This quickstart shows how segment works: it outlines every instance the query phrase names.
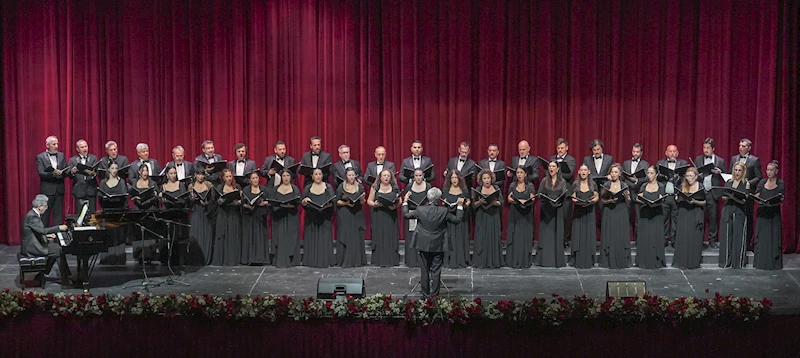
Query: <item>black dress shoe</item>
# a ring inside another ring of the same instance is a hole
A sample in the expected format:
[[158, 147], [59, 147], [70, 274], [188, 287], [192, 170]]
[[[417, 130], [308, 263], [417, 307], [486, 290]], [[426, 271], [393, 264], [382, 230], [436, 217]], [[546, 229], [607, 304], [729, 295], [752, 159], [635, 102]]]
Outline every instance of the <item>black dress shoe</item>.
[[716, 241], [710, 241], [709, 244], [709, 248], [717, 248], [718, 246]]

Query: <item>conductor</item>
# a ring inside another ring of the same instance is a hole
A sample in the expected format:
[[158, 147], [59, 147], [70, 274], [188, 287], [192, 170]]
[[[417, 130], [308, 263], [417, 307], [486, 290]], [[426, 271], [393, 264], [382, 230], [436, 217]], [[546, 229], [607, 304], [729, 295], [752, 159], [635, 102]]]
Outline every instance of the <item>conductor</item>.
[[[410, 243], [411, 247], [418, 250], [421, 258], [421, 286], [423, 298], [428, 298], [432, 295], [438, 295], [440, 287], [441, 268], [444, 256], [444, 252], [452, 250], [447, 233], [447, 226], [448, 222], [456, 224], [461, 221], [463, 214], [463, 198], [458, 198], [456, 215], [449, 213], [447, 207], [435, 206], [442, 194], [441, 190], [437, 188], [432, 188], [427, 191], [427, 205], [423, 205], [414, 210], [409, 210], [407, 202], [410, 196], [410, 191], [406, 193], [403, 204], [403, 210], [404, 218], [416, 220], [409, 224], [415, 226]], [[431, 291], [431, 281], [434, 287]]]

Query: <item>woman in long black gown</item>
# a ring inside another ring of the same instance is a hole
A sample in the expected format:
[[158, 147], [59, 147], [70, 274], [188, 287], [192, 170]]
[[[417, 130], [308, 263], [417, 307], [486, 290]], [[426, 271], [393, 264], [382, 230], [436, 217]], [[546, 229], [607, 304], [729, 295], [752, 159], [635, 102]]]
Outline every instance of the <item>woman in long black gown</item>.
[[289, 170], [283, 169], [279, 174], [282, 182], [272, 191], [269, 199], [275, 200], [274, 204], [270, 205], [271, 211], [271, 216], [272, 242], [271, 250], [273, 257], [272, 261], [277, 268], [282, 268], [300, 265], [301, 261], [299, 231], [298, 207], [301, 193], [298, 187], [291, 183], [292, 175]]
[[[782, 221], [780, 207], [780, 203], [775, 204], [760, 204], [756, 214], [756, 233], [754, 267], [758, 269], [773, 270], [782, 269]], [[772, 161], [767, 166], [767, 178], [762, 179], [758, 184], [755, 195], [765, 200], [768, 200], [780, 195], [784, 195], [785, 186], [784, 181], [777, 178], [778, 169], [778, 165], [777, 161]], [[782, 197], [779, 202], [783, 201]]]
[[[149, 177], [149, 167], [146, 165], [141, 165], [138, 170], [139, 178], [133, 184], [130, 193], [135, 209], [142, 211], [158, 211], [160, 188], [154, 180]], [[134, 258], [139, 261], [144, 261], [149, 262], [156, 259], [157, 241], [157, 237], [150, 231], [138, 229], [134, 231], [137, 240], [153, 240], [150, 244], [146, 244], [142, 241], [143, 247], [134, 247]], [[154, 229], [159, 224], [149, 217], [139, 221], [146, 228], [150, 228]], [[153, 193], [146, 197], [144, 195], [149, 189], [153, 189]]]
[[[630, 240], [630, 225], [628, 204], [630, 200], [630, 195], [627, 185], [620, 180], [621, 168], [619, 164], [615, 163], [609, 169], [610, 180], [603, 185], [602, 189], [601, 202], [603, 206], [601, 229], [601, 238], [599, 263], [601, 267], [616, 269], [631, 267]], [[624, 198], [618, 198], [617, 193], [624, 192]]]
[[346, 168], [345, 179], [339, 186], [336, 193], [337, 199], [336, 205], [338, 209], [336, 213], [337, 225], [336, 264], [342, 268], [364, 266], [367, 262], [366, 258], [364, 232], [365, 228], [365, 221], [363, 213], [363, 206], [366, 201], [363, 186], [356, 181], [357, 173], [351, 168]]
[[488, 196], [501, 191], [498, 187], [492, 184], [495, 179], [494, 173], [487, 169], [483, 169], [478, 176], [481, 185], [476, 189], [480, 194], [476, 193], [472, 201], [473, 210], [476, 210], [473, 266], [477, 268], [498, 268], [503, 266], [502, 257], [501, 239], [502, 233], [502, 203], [501, 199], [486, 201], [483, 196]]
[[[188, 200], [184, 198], [188, 197], [186, 185], [178, 180], [177, 175], [177, 171], [173, 165], [166, 168], [166, 176], [167, 180], [161, 187], [160, 199], [161, 197], [162, 208], [170, 212], [168, 219], [173, 220], [181, 224], [188, 224], [188, 212], [186, 211]], [[179, 265], [183, 265], [185, 258], [183, 254], [185, 251], [177, 249], [178, 243], [186, 243], [188, 236], [189, 227], [181, 225], [170, 225], [168, 234], [172, 242], [164, 243], [161, 248], [163, 260], [170, 255], [175, 255]]]
[[636, 264], [639, 268], [648, 269], [658, 269], [666, 266], [665, 251], [663, 242], [663, 206], [661, 201], [649, 206], [647, 200], [654, 202], [665, 197], [665, 185], [657, 181], [658, 174], [655, 166], [650, 166], [647, 170], [647, 181], [641, 188], [637, 196], [637, 202], [641, 204], [638, 225], [636, 248], [637, 246]]
[[[443, 266], [455, 269], [458, 268], [465, 268], [469, 266], [470, 220], [468, 220], [469, 214], [466, 210], [463, 214], [461, 222], [457, 224], [448, 222], [448, 235], [452, 251], [445, 252], [444, 264]], [[442, 198], [448, 205], [448, 210], [455, 215], [456, 209], [456, 204], [459, 198], [464, 198], [464, 210], [469, 209], [470, 195], [465, 180], [457, 169], [451, 169], [447, 175], [447, 181], [444, 187]]]
[[[678, 214], [675, 244], [675, 251], [672, 266], [683, 269], [699, 268], [701, 263], [702, 256], [704, 229], [704, 216], [705, 200], [685, 200], [678, 196], [676, 199], [678, 207]], [[699, 176], [697, 168], [691, 167], [686, 171], [681, 189], [682, 192], [691, 195], [700, 191], [704, 191], [703, 185], [696, 180]]]
[[191, 201], [192, 211], [190, 219], [190, 229], [189, 233], [190, 241], [188, 263], [191, 265], [210, 265], [212, 261], [214, 242], [212, 216], [216, 203], [212, 184], [205, 180], [205, 171], [196, 171], [194, 181], [188, 188], [191, 192]]
[[[545, 267], [561, 267], [565, 266], [566, 262], [564, 254], [564, 211], [561, 207], [563, 204], [563, 197], [555, 203], [548, 199], [541, 199], [540, 214], [539, 237], [535, 260], [535, 264]], [[548, 163], [548, 170], [547, 175], [542, 181], [539, 188], [538, 193], [556, 199], [564, 195], [566, 196], [568, 190], [566, 181], [562, 177], [559, 171], [559, 166], [554, 160]]]
[[242, 219], [242, 225], [243, 229], [241, 253], [241, 263], [247, 265], [266, 265], [270, 263], [270, 247], [268, 237], [267, 217], [268, 213], [268, 203], [265, 199], [267, 194], [265, 186], [260, 185], [260, 177], [257, 171], [248, 175], [248, 185], [243, 188]]
[[[329, 267], [334, 264], [332, 219], [333, 209], [333, 202], [328, 200], [335, 197], [334, 190], [330, 184], [322, 181], [323, 174], [321, 169], [317, 168], [312, 171], [312, 183], [304, 189], [301, 203], [306, 209], [304, 225], [303, 260], [303, 265], [311, 267]], [[320, 207], [314, 204], [325, 204]]]
[[[158, 202], [159, 198], [158, 195], [160, 191], [156, 182], [149, 177], [149, 167], [146, 165], [141, 165], [138, 170], [139, 176], [138, 180], [135, 181], [132, 187], [131, 193], [132, 201], [136, 209], [144, 211], [147, 210], [153, 210], [158, 209]], [[140, 197], [139, 195], [152, 188], [156, 192], [147, 198]]]
[[532, 263], [532, 250], [534, 238], [534, 212], [535, 190], [533, 185], [528, 182], [527, 173], [521, 166], [516, 169], [515, 181], [509, 187], [509, 193], [507, 199], [509, 206], [508, 224], [506, 240], [506, 253], [505, 262], [508, 267], [521, 269], [530, 267]]
[[224, 203], [224, 199], [220, 196], [237, 191], [241, 192], [241, 188], [235, 182], [233, 174], [229, 169], [223, 169], [221, 173], [222, 183], [216, 188], [218, 196], [217, 202], [220, 206], [217, 212], [214, 245], [212, 259], [212, 265], [219, 266], [229, 266], [238, 265], [241, 261], [242, 224], [241, 217], [241, 199], [235, 200], [228, 203]]
[[[747, 260], [747, 255], [746, 243], [747, 223], [745, 211], [746, 199], [733, 196], [723, 196], [724, 204], [721, 215], [721, 219], [719, 231], [719, 267], [728, 268], [741, 268], [746, 266]], [[734, 189], [741, 192], [750, 193], [751, 189], [750, 184], [745, 177], [746, 167], [744, 163], [738, 162], [733, 165], [732, 178], [725, 183], [725, 187]]]
[[[408, 202], [409, 210], [415, 210], [417, 206], [415, 203], [422, 204], [426, 199], [427, 192], [431, 187], [431, 185], [425, 181], [424, 173], [422, 169], [415, 169], [413, 180], [411, 184], [405, 188], [405, 191], [411, 193], [410, 199]], [[419, 267], [421, 260], [418, 251], [410, 246], [410, 240], [413, 234], [413, 228], [415, 225], [416, 219], [405, 219], [405, 252], [404, 259], [406, 267]]]
[[[100, 193], [99, 203], [104, 209], [115, 208], [127, 208], [127, 197], [111, 198], [106, 197], [106, 194], [111, 195], [119, 195], [128, 193], [130, 189], [124, 179], [120, 178], [118, 175], [119, 168], [117, 162], [111, 162], [107, 169], [108, 177], [101, 182], [99, 187]], [[101, 264], [120, 265], [125, 265], [126, 259], [125, 244], [120, 242], [120, 245], [110, 247], [107, 253], [101, 253], [98, 259]], [[116, 237], [123, 237], [127, 235], [127, 226], [123, 226], [113, 229], [113, 235]]]
[[[371, 242], [372, 251], [371, 260], [371, 264], [375, 266], [388, 267], [399, 265], [399, 240], [398, 217], [397, 208], [401, 198], [399, 189], [394, 181], [394, 174], [389, 170], [385, 169], [378, 174], [379, 178], [373, 184], [372, 189], [367, 200], [367, 204], [372, 208], [371, 217], [371, 231], [372, 235]], [[386, 197], [396, 197], [395, 201], [390, 205], [386, 206], [377, 199], [378, 193]]]
[[571, 258], [573, 266], [577, 268], [590, 268], [594, 267], [597, 240], [596, 229], [596, 225], [595, 204], [599, 201], [599, 197], [597, 185], [589, 176], [590, 172], [588, 166], [582, 164], [578, 171], [578, 180], [573, 184], [572, 195], [572, 200], [574, 204], [572, 213], [571, 248]]

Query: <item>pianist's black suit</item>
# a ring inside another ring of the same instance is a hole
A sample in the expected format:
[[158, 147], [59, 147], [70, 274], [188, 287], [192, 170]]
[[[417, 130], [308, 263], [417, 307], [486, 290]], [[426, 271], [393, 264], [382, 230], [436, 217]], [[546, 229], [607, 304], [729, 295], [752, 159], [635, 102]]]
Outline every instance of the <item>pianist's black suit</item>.
[[23, 256], [47, 256], [47, 261], [46, 274], [50, 272], [54, 264], [58, 259], [60, 272], [63, 281], [70, 276], [70, 271], [59, 244], [52, 242], [43, 242], [36, 238], [35, 231], [41, 234], [47, 234], [60, 232], [58, 226], [46, 227], [44, 226], [39, 214], [32, 208], [24, 217], [22, 225], [22, 244], [19, 250]]

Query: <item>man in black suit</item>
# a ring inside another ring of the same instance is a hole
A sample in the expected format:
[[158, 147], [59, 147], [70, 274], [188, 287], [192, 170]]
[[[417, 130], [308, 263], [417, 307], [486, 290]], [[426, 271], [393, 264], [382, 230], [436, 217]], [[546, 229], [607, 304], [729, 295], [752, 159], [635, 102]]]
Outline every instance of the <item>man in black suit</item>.
[[449, 159], [446, 169], [443, 173], [446, 182], [450, 179], [446, 177], [449, 171], [455, 169], [459, 171], [462, 177], [463, 177], [468, 188], [472, 188], [474, 175], [476, 174], [475, 162], [469, 157], [470, 151], [470, 144], [467, 142], [461, 142], [459, 146], [459, 155]]
[[549, 158], [550, 161], [554, 161], [558, 163], [566, 162], [569, 172], [561, 172], [562, 178], [569, 184], [573, 183], [575, 171], [576, 171], [577, 163], [576, 159], [568, 153], [568, 141], [563, 138], [559, 138], [556, 142], [557, 153]]
[[[399, 175], [399, 181], [407, 185], [413, 181], [413, 175], [408, 178], [405, 174], [405, 169], [420, 169], [424, 170], [429, 167], [434, 166], [431, 158], [422, 155], [423, 148], [421, 141], [416, 140], [412, 143], [411, 150], [412, 155], [402, 160]], [[435, 168], [431, 168], [430, 172], [425, 178], [425, 182], [431, 182], [435, 177]]]
[[[632, 145], [632, 156], [630, 160], [625, 160], [622, 165], [623, 172], [633, 174], [642, 169], [646, 170], [650, 165], [647, 161], [641, 158], [643, 151], [643, 146], [638, 142]], [[630, 189], [630, 196], [635, 200], [641, 186], [645, 181], [640, 181], [638, 177], [634, 176], [628, 177], [623, 174], [623, 181], [627, 184]], [[634, 221], [633, 225], [634, 229], [634, 234], [638, 233], [638, 220], [641, 207], [641, 204], [634, 201], [633, 205], [630, 208], [634, 213], [633, 217]]]
[[360, 183], [363, 173], [360, 164], [357, 160], [351, 159], [351, 151], [350, 147], [343, 143], [338, 149], [340, 160], [333, 163], [332, 168], [334, 179], [334, 189], [338, 188], [341, 183], [345, 181], [346, 177], [346, 172], [348, 168], [352, 168], [356, 174], [356, 178]]
[[506, 175], [508, 177], [514, 177], [517, 167], [530, 168], [525, 170], [528, 172], [528, 179], [531, 184], [538, 187], [539, 183], [539, 165], [537, 158], [530, 155], [530, 148], [529, 143], [525, 140], [523, 140], [518, 143], [518, 151], [519, 155], [513, 157], [507, 168]]
[[[762, 169], [760, 159], [750, 153], [752, 147], [752, 143], [748, 138], [743, 138], [739, 143], [739, 155], [733, 156], [731, 160], [729, 173], [733, 173], [733, 167], [735, 163], [740, 162], [744, 163], [746, 167], [745, 177], [748, 181], [752, 190], [755, 190], [759, 182], [763, 177]], [[753, 201], [749, 201], [744, 205], [745, 212], [747, 231], [746, 236], [748, 248], [751, 247], [753, 232], [753, 214], [754, 212]]]
[[[286, 154], [287, 150], [286, 143], [283, 141], [277, 140], [274, 146], [274, 154], [266, 157], [261, 168], [261, 176], [266, 177], [273, 186], [279, 186], [281, 181], [280, 176], [275, 177], [277, 170], [271, 167], [275, 160], [285, 168], [289, 167], [296, 164], [296, 159]], [[295, 176], [297, 172], [293, 172], [292, 175]]]
[[[47, 227], [43, 224], [42, 218], [43, 214], [48, 210], [48, 196], [41, 194], [37, 194], [32, 203], [33, 207], [24, 217], [22, 225], [22, 234], [20, 252], [23, 256], [38, 257], [47, 257], [47, 264], [45, 274], [49, 274], [55, 262], [58, 261], [61, 278], [61, 286], [67, 286], [71, 285], [69, 278], [70, 272], [66, 259], [61, 250], [60, 245], [54, 242], [48, 242], [50, 238], [55, 239], [55, 233], [68, 230], [67, 225], [62, 225]], [[34, 232], [42, 234], [42, 240], [38, 239]]]
[[[118, 144], [114, 141], [109, 141], [105, 144], [105, 148], [107, 155], [100, 159], [101, 161], [100, 167], [104, 169], [108, 168], [111, 162], [117, 163], [119, 169], [122, 169], [129, 165], [129, 160], [126, 156], [118, 154]], [[127, 169], [125, 169], [124, 174], [121, 170], [118, 174], [122, 177], [127, 177]], [[105, 176], [101, 175], [101, 179]]]
[[[498, 158], [499, 154], [499, 146], [493, 143], [489, 145], [487, 149], [488, 157], [480, 160], [477, 165], [486, 170], [487, 168], [493, 172], [499, 172], [499, 174], [495, 174], [495, 181], [492, 183], [502, 189], [504, 185], [506, 176], [502, 173], [506, 171], [506, 163]], [[475, 182], [478, 182], [477, 177], [477, 171], [474, 176]]]
[[708, 239], [709, 247], [716, 248], [718, 239], [718, 203], [721, 198], [714, 196], [711, 186], [724, 186], [724, 180], [719, 174], [723, 173], [725, 166], [725, 160], [714, 154], [715, 148], [715, 141], [711, 138], [706, 138], [703, 142], [703, 155], [697, 157], [694, 162], [696, 166], [701, 167], [708, 164], [713, 164], [714, 168], [711, 175], [705, 177], [702, 172], [699, 179], [704, 185], [706, 192], [706, 209], [705, 213], [708, 223]]
[[128, 177], [131, 184], [134, 185], [139, 176], [139, 170], [142, 165], [146, 165], [148, 168], [148, 172], [151, 177], [159, 175], [161, 172], [161, 168], [158, 161], [149, 157], [149, 146], [145, 143], [139, 143], [136, 147], [138, 158], [130, 165]]
[[227, 163], [227, 168], [232, 171], [237, 183], [243, 188], [250, 185], [249, 176], [250, 173], [258, 170], [257, 165], [255, 161], [247, 158], [248, 149], [244, 143], [237, 143], [234, 148], [236, 159], [233, 161]]
[[[332, 164], [332, 157], [330, 153], [321, 150], [321, 138], [317, 136], [310, 137], [310, 151], [304, 153], [301, 158], [301, 166], [307, 166], [313, 168], [321, 168]], [[330, 182], [329, 178], [330, 174], [330, 166], [322, 170], [323, 177], [322, 182]], [[304, 177], [304, 183], [303, 188], [310, 186], [313, 181], [311, 177]]]
[[394, 174], [392, 175], [398, 174], [394, 163], [390, 161], [386, 161], [386, 149], [382, 146], [378, 146], [375, 150], [375, 155], [376, 161], [369, 162], [364, 173], [364, 177], [367, 182], [372, 182], [376, 181], [379, 176], [379, 173], [384, 170], [389, 170]]
[[[556, 147], [557, 153], [549, 158], [549, 161], [554, 161], [559, 164], [559, 171], [562, 177], [569, 185], [570, 190], [574, 179], [574, 174], [576, 170], [577, 162], [575, 158], [568, 153], [568, 141], [562, 137], [556, 140]], [[564, 243], [566, 247], [571, 235], [571, 214], [573, 209], [571, 200], [567, 200], [561, 207], [563, 211], [564, 225]], [[570, 172], [563, 172], [560, 168], [562, 162], [565, 162]]]
[[68, 164], [71, 168], [69, 177], [73, 180], [72, 195], [75, 200], [75, 204], [74, 209], [77, 214], [81, 211], [84, 204], [88, 204], [88, 211], [92, 213], [96, 212], [96, 202], [98, 182], [97, 181], [97, 170], [79, 171], [77, 167], [80, 164], [92, 167], [99, 163], [99, 159], [94, 155], [88, 153], [88, 143], [82, 139], [76, 142], [77, 155], [70, 158]]
[[[677, 173], [670, 178], [660, 173], [659, 177], [662, 181], [666, 181], [666, 188], [665, 190], [667, 195], [663, 202], [662, 206], [664, 211], [664, 232], [666, 243], [674, 245], [675, 234], [676, 234], [678, 210], [674, 194], [680, 190], [682, 178]], [[673, 144], [667, 146], [665, 153], [666, 158], [658, 161], [657, 165], [666, 167], [673, 170], [679, 168], [688, 166], [688, 161], [678, 158], [679, 152], [677, 146]]]
[[40, 192], [48, 197], [48, 203], [51, 203], [43, 213], [42, 221], [46, 227], [53, 223], [60, 224], [63, 220], [63, 202], [65, 189], [64, 182], [64, 178], [69, 175], [69, 172], [63, 172], [67, 165], [65, 154], [58, 151], [59, 142], [57, 137], [51, 136], [46, 139], [46, 151], [41, 153], [36, 156], [36, 160], [37, 168], [40, 179]]
[[590, 149], [593, 154], [585, 157], [582, 164], [588, 166], [590, 173], [590, 178], [604, 177], [610, 180], [609, 171], [612, 164], [614, 164], [614, 160], [612, 156], [604, 153], [604, 143], [599, 139], [595, 139], [590, 142]]
[[220, 184], [220, 173], [215, 171], [207, 166], [206, 163], [212, 164], [218, 162], [224, 161], [221, 155], [216, 154], [213, 140], [205, 140], [201, 145], [202, 154], [198, 155], [195, 159], [193, 164], [195, 173], [199, 171], [205, 171], [206, 174], [205, 179], [215, 186]]
[[177, 177], [179, 181], [185, 181], [183, 180], [193, 181], [194, 171], [194, 166], [185, 161], [185, 149], [181, 146], [177, 146], [172, 149], [172, 153], [173, 161], [168, 162], [165, 166], [167, 168], [173, 167], [176, 168]]
[[[449, 213], [448, 208], [441, 206], [435, 206], [442, 194], [439, 188], [430, 188], [427, 193], [428, 204], [420, 206], [413, 210], [409, 210], [407, 202], [411, 194], [410, 190], [406, 193], [403, 204], [403, 213], [405, 218], [410, 220], [409, 227], [415, 226], [410, 242], [411, 247], [417, 249], [422, 261], [420, 282], [423, 298], [428, 298], [439, 294], [441, 275], [441, 269], [445, 251], [452, 251], [452, 247], [448, 237], [447, 230], [448, 223], [460, 224], [463, 214], [463, 198], [458, 198], [456, 215]], [[430, 284], [434, 285], [431, 290]]]

